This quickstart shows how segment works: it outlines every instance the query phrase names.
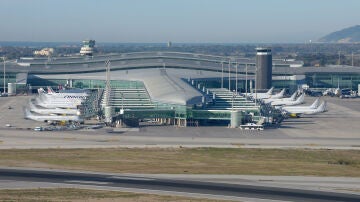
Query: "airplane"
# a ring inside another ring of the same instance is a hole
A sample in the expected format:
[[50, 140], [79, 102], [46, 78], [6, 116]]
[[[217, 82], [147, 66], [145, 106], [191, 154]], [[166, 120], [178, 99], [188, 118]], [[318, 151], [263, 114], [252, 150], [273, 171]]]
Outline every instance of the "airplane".
[[271, 96], [270, 99], [279, 99], [283, 98], [283, 97], [285, 93], [286, 88], [285, 90], [285, 88], [283, 89], [278, 93], [274, 95]]
[[273, 87], [270, 89], [265, 93], [252, 93], [247, 96], [250, 97], [254, 99], [266, 99], [271, 98], [278, 99], [282, 98], [285, 92], [285, 89], [284, 89], [280, 92], [274, 95], [272, 95], [272, 94], [274, 87]]
[[37, 90], [39, 95], [43, 93], [47, 93], [46, 92], [43, 88], [40, 88]]
[[58, 108], [63, 108], [76, 109], [78, 105], [81, 105], [82, 100], [74, 99], [75, 100], [65, 99], [54, 99], [43, 97], [36, 97], [35, 100], [35, 104], [44, 108], [53, 108], [51, 109]]
[[305, 96], [306, 95], [302, 94], [294, 101], [286, 101], [288, 100], [283, 101], [279, 100], [281, 101], [275, 101], [271, 102], [271, 105], [274, 106], [283, 106], [283, 105], [287, 106], [298, 105], [303, 103], [304, 101]]
[[287, 98], [269, 98], [263, 99], [263, 101], [265, 104], [270, 103], [274, 101], [294, 101], [296, 100], [297, 92], [294, 92], [291, 97]]
[[84, 121], [78, 116], [73, 116], [75, 115], [70, 116], [52, 115], [36, 115], [30, 112], [29, 109], [25, 108], [25, 119], [29, 119], [37, 121], [45, 122], [60, 121], [70, 121], [79, 122]]
[[88, 93], [86, 91], [80, 90], [65, 90], [58, 93], [54, 92], [49, 86], [48, 89], [48, 93], [46, 93], [44, 89], [40, 88], [38, 90], [39, 95], [36, 99], [36, 104], [42, 107], [47, 108], [75, 108], [79, 105], [88, 97]]
[[287, 110], [299, 110], [314, 109], [318, 108], [318, 107], [320, 103], [320, 98], [318, 98], [309, 106], [284, 106], [280, 109]]
[[58, 114], [75, 115], [80, 115], [80, 111], [78, 109], [68, 108], [40, 108], [36, 106], [30, 101], [29, 103], [29, 107], [30, 111], [40, 114], [47, 114], [45, 115], [52, 114]]
[[61, 97], [64, 96], [75, 96], [73, 95], [82, 96], [88, 96], [88, 92], [86, 90], [80, 89], [72, 89], [60, 90], [59, 92], [55, 92], [51, 87], [46, 87], [48, 88], [48, 92], [47, 92], [41, 88], [39, 89], [42, 89], [43, 94], [53, 95]]
[[274, 87], [270, 88], [266, 93], [250, 93], [249, 92], [248, 97], [254, 98], [255, 100], [255, 96], [257, 99], [269, 98], [271, 96], [274, 89]]
[[47, 88], [48, 92], [46, 93], [51, 94], [56, 94], [56, 93], [49, 85]]
[[296, 118], [300, 117], [300, 115], [307, 114], [307, 115], [321, 113], [326, 111], [327, 105], [326, 101], [324, 101], [321, 105], [316, 108], [311, 108], [311, 105], [310, 107], [301, 109], [302, 108], [289, 108], [283, 109], [289, 117]]

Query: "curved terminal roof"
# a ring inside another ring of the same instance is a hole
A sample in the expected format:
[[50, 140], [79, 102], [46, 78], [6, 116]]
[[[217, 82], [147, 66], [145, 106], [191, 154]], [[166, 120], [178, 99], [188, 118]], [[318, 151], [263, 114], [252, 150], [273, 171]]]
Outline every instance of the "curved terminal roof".
[[[219, 76], [219, 72], [200, 71], [187, 69], [189, 70], [184, 71], [180, 69], [169, 69], [159, 68], [157, 69], [139, 69], [127, 70], [111, 71], [111, 80], [135, 80], [144, 82], [147, 90], [152, 100], [157, 102], [182, 105], [192, 105], [201, 103], [203, 94], [188, 82], [188, 78], [215, 78]], [[105, 80], [106, 78], [105, 72], [101, 73], [95, 72], [87, 72], [89, 73], [77, 74], [51, 74], [43, 75], [45, 74], [33, 75], [34, 76], [45, 79], [82, 79]]]
[[[231, 71], [235, 72], [235, 58], [233, 57], [228, 57], [208, 55], [192, 53], [170, 52], [136, 52], [132, 53], [113, 54], [90, 57], [65, 57], [46, 59], [48, 58], [22, 58], [17, 60], [17, 63], [7, 63], [8, 68], [8, 72], [27, 72], [31, 74], [57, 74], [66, 73], [73, 74], [89, 72], [98, 72], [105, 71], [105, 61], [110, 59], [112, 71], [113, 70], [156, 68], [164, 66], [167, 68], [174, 68], [191, 69], [213, 71], [221, 71], [223, 62], [225, 73], [228, 69], [229, 60], [232, 62]], [[301, 62], [295, 61], [287, 61], [273, 59], [273, 74], [278, 75], [286, 75], [303, 74], [316, 72], [323, 73], [329, 73], [333, 72], [340, 73], [360, 73], [360, 67], [339, 66], [325, 67], [302, 67], [292, 68], [289, 66], [299, 66]], [[245, 73], [245, 64], [248, 64], [248, 73], [254, 73], [255, 60], [247, 58], [236, 58], [239, 65], [238, 72]]]
[[[28, 73], [42, 78], [55, 79], [94, 79], [105, 80], [105, 60], [111, 60], [111, 79], [116, 80], [136, 80], [143, 81], [152, 99], [161, 102], [187, 105], [201, 102], [202, 93], [190, 85], [186, 82], [187, 78], [206, 78], [208, 79], [221, 77], [222, 66], [225, 73], [229, 72], [229, 60], [230, 62], [230, 71], [235, 73], [235, 58], [228, 57], [207, 55], [192, 53], [166, 52], [138, 52], [134, 53], [115, 54], [90, 57], [74, 57], [52, 58], [50, 61], [46, 58], [22, 58], [14, 62], [7, 62], [7, 72], [20, 73]], [[289, 64], [294, 61], [290, 61], [273, 60], [273, 75], [302, 75], [310, 73], [360, 73], [360, 67], [337, 66], [329, 67], [305, 67], [291, 68]], [[255, 60], [244, 58], [237, 58], [236, 60], [239, 65], [238, 70], [238, 74], [245, 74], [245, 64], [248, 64], [248, 70], [249, 74], [253, 74], [255, 69]]]

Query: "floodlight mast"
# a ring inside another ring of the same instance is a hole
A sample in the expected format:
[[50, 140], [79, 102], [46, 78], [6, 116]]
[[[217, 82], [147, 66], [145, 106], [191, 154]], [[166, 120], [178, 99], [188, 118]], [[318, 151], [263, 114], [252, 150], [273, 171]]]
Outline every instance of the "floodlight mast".
[[247, 84], [248, 82], [248, 73], [247, 75], [248, 68], [246, 67], [248, 67], [246, 62], [245, 66], [246, 64], [245, 71], [246, 75], [245, 76], [246, 81], [245, 86], [245, 94], [247, 98], [248, 88]]
[[4, 84], [3, 89], [4, 87], [3, 92], [5, 95], [6, 91], [6, 64], [5, 59], [6, 59], [4, 55], [3, 58], [3, 64], [4, 62], [3, 69], [3, 82]]
[[231, 61], [229, 58], [229, 63], [228, 67], [229, 75], [228, 74], [229, 78], [229, 83], [228, 81], [229, 85], [229, 91], [231, 91], [231, 74], [230, 70], [231, 66]]
[[221, 62], [222, 69], [221, 80], [221, 88], [223, 88], [224, 74], [224, 64], [222, 60]]
[[232, 96], [232, 111], [234, 111], [234, 99], [235, 99], [237, 95], [233, 89]]
[[109, 106], [110, 92], [111, 89], [110, 84], [110, 67], [111, 63], [110, 60], [108, 60], [105, 62], [106, 66], [106, 88], [105, 86], [106, 90], [106, 106]]
[[235, 74], [236, 78], [235, 89], [236, 95], [238, 92], [238, 61], [236, 60], [235, 70], [236, 76]]
[[110, 88], [110, 67], [111, 63], [110, 60], [108, 60], [104, 63], [106, 63], [106, 88]]
[[257, 73], [258, 69], [256, 65], [255, 67], [255, 106], [257, 103], [257, 77], [258, 71]]

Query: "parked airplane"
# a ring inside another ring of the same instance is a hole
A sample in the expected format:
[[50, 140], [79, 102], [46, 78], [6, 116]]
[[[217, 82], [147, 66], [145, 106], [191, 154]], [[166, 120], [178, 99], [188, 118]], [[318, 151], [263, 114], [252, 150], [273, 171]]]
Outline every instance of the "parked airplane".
[[49, 98], [44, 96], [40, 96], [35, 98], [35, 104], [44, 108], [52, 108], [50, 109], [59, 108], [63, 108], [76, 109], [78, 105], [81, 105], [82, 100], [76, 99], [70, 100], [72, 99], [59, 99]]
[[318, 98], [309, 106], [284, 106], [280, 109], [287, 110], [299, 110], [314, 109], [318, 108], [318, 107], [320, 103], [320, 98]]
[[[64, 96], [78, 95], [79, 96], [88, 96], [88, 92], [86, 90], [82, 89], [70, 89], [60, 90], [57, 92], [54, 91], [51, 87], [47, 87], [48, 91], [47, 94], [51, 95]], [[46, 94], [45, 90], [44, 91]]]
[[271, 102], [271, 105], [274, 106], [289, 106], [302, 104], [304, 101], [305, 96], [306, 95], [302, 94], [294, 101], [287, 101], [289, 100], [281, 101], [283, 100], [275, 101]]
[[291, 97], [287, 98], [271, 98], [263, 99], [263, 102], [266, 103], [270, 103], [276, 101], [294, 101], [296, 100], [297, 92], [296, 92], [294, 93], [293, 93]]
[[72, 108], [76, 109], [78, 105], [82, 105], [80, 104], [88, 97], [88, 93], [86, 91], [82, 90], [74, 89], [76, 90], [65, 90], [58, 93], [54, 92], [49, 86], [48, 88], [48, 93], [46, 93], [44, 89], [40, 88], [38, 91], [39, 95], [36, 99], [36, 104], [42, 107], [47, 108]]
[[29, 107], [30, 111], [40, 114], [58, 114], [75, 115], [80, 115], [80, 111], [78, 109], [66, 108], [40, 108], [36, 106], [30, 101], [29, 103]]
[[274, 95], [272, 95], [272, 94], [274, 87], [272, 87], [268, 92], [264, 93], [252, 93], [248, 95], [250, 97], [254, 99], [266, 99], [271, 98], [278, 99], [282, 98], [285, 92], [285, 89], [284, 89], [280, 92]]
[[290, 117], [300, 117], [300, 115], [305, 114], [315, 114], [325, 112], [327, 110], [326, 107], [326, 101], [324, 101], [321, 105], [316, 108], [311, 108], [311, 106], [310, 106], [307, 108], [289, 108], [283, 109], [289, 116]]
[[78, 116], [73, 116], [75, 115], [70, 116], [52, 115], [36, 115], [30, 112], [29, 109], [25, 108], [25, 118], [27, 119], [31, 119], [37, 121], [45, 122], [54, 121], [70, 121], [79, 122], [84, 121]]
[[274, 95], [271, 96], [270, 99], [279, 99], [283, 98], [283, 97], [285, 93], [286, 88], [285, 90], [285, 88], [283, 89], [278, 93]]
[[49, 85], [47, 88], [48, 92], [46, 93], [51, 94], [56, 94], [56, 93]]

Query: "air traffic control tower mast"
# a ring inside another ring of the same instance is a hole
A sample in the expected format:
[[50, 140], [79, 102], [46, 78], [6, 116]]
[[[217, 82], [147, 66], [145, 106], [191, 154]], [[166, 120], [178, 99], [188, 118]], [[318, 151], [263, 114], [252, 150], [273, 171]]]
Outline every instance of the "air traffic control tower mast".
[[272, 76], [272, 55], [271, 48], [267, 48], [261, 47], [260, 48], [256, 48], [257, 53], [256, 54], [256, 85], [256, 89], [267, 89], [271, 88]]
[[80, 55], [85, 56], [85, 55], [88, 56], [92, 56], [94, 51], [95, 41], [96, 40], [84, 40], [83, 42], [83, 46], [82, 46], [80, 51]]

